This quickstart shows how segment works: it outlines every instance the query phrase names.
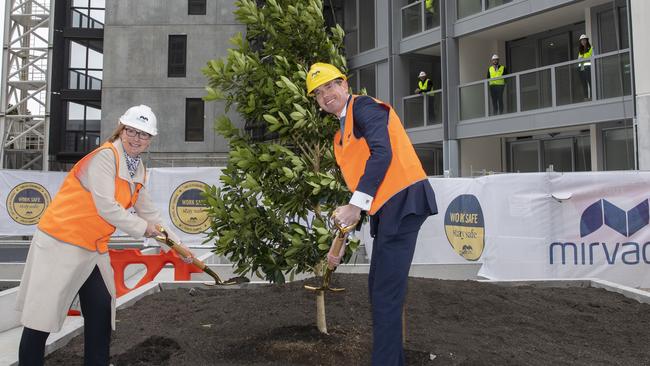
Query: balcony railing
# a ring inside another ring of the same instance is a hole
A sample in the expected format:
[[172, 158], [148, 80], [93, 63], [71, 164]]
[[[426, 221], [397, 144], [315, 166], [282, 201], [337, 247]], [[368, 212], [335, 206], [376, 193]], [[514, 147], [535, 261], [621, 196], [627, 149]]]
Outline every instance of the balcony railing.
[[[502, 76], [504, 82], [501, 88], [495, 87], [489, 83], [497, 79], [487, 79], [459, 86], [459, 107], [461, 120], [466, 120], [554, 107], [631, 95], [630, 53], [627, 49], [595, 56], [587, 60], [575, 60]], [[496, 101], [499, 97], [503, 100], [500, 105]]]
[[495, 7], [500, 6], [513, 1], [514, 0], [457, 0], [457, 18], [459, 19], [485, 11]]
[[402, 39], [440, 26], [439, 0], [420, 0], [401, 8], [402, 20]]
[[69, 89], [78, 90], [101, 90], [102, 86], [102, 79], [89, 75], [89, 73], [96, 73], [101, 74], [103, 70], [99, 69], [74, 69], [70, 68], [69, 71]]
[[72, 9], [71, 13], [72, 19], [72, 28], [83, 28], [100, 29], [104, 29], [104, 24], [98, 20], [92, 18], [76, 9]]
[[423, 94], [411, 95], [403, 98], [403, 109], [404, 113], [403, 124], [406, 129], [411, 128], [430, 126], [442, 123], [442, 90], [440, 89]]

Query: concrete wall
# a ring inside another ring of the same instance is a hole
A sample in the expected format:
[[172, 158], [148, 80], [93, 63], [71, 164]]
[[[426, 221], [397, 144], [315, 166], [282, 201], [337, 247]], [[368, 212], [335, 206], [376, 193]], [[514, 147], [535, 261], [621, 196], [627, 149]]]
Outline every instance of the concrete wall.
[[[225, 57], [230, 46], [229, 39], [238, 32], [244, 32], [246, 27], [236, 24], [233, 13], [235, 8], [233, 0], [213, 0], [207, 1], [207, 15], [187, 15], [187, 1], [135, 0], [117, 0], [106, 3], [106, 21], [104, 37], [104, 75], [102, 97], [102, 138], [106, 137], [113, 129], [121, 113], [131, 105], [146, 104], [152, 107], [159, 120], [159, 137], [153, 141], [149, 152], [159, 155], [170, 153], [187, 157], [209, 153], [225, 153], [229, 150], [226, 141], [213, 131], [214, 119], [225, 112], [222, 103], [209, 102], [205, 104], [205, 129], [203, 142], [185, 142], [185, 98], [202, 98], [207, 80], [200, 70], [211, 59]], [[187, 62], [186, 77], [167, 77], [168, 35], [187, 35]], [[243, 124], [236, 115], [232, 115], [236, 124]]]
[[476, 173], [483, 170], [490, 172], [504, 172], [505, 168], [502, 163], [502, 147], [501, 138], [497, 137], [482, 137], [482, 138], [460, 139], [460, 154], [461, 176], [465, 177], [472, 176], [472, 172]]
[[[491, 64], [491, 56], [495, 53], [499, 53], [499, 42], [495, 40], [488, 40], [472, 37], [467, 37], [459, 39], [459, 60], [460, 84], [467, 83], [484, 79], [488, 69]], [[500, 61], [505, 63], [505, 53], [499, 55], [503, 60]]]

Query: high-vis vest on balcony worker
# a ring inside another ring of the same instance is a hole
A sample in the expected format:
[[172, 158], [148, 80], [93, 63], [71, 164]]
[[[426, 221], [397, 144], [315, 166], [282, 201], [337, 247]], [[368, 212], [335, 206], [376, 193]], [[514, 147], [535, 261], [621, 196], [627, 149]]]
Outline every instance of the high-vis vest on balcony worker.
[[592, 57], [593, 53], [593, 47], [590, 47], [589, 50], [584, 53], [579, 53], [578, 55], [578, 59], [587, 59], [586, 61], [579, 64], [579, 66], [582, 70], [585, 66], [591, 66], [591, 62], [589, 59]]
[[99, 150], [110, 148], [114, 153], [116, 165], [115, 186], [115, 198], [118, 204], [126, 209], [132, 207], [137, 200], [142, 185], [137, 183], [133, 195], [128, 181], [119, 178], [119, 158], [117, 150], [112, 143], [107, 142], [87, 155], [77, 163], [67, 175], [59, 191], [45, 212], [38, 225], [40, 230], [63, 242], [74, 245], [93, 251], [104, 253], [108, 251], [108, 242], [116, 228], [103, 219], [97, 212], [91, 193], [84, 188], [77, 177], [80, 171]]
[[[393, 196], [404, 189], [417, 182], [427, 178], [423, 168], [398, 116], [390, 106], [379, 101], [374, 100], [389, 111], [388, 124], [388, 131], [392, 152], [392, 159], [385, 176], [377, 191], [372, 203], [369, 214], [373, 215]], [[354, 125], [353, 106], [356, 95], [353, 95], [348, 105], [342, 140], [340, 129], [334, 137], [334, 150], [336, 159], [349, 190], [354, 192], [365, 170], [366, 163], [371, 154], [365, 138], [355, 138], [353, 131]]]
[[429, 90], [429, 83], [430, 79], [427, 79], [423, 81], [421, 80], [418, 81], [418, 87], [421, 91], [425, 92]]
[[[505, 79], [499, 77], [503, 75], [505, 67], [503, 65], [499, 65], [499, 69], [495, 69], [494, 65], [489, 67], [489, 72], [490, 76], [489, 85], [505, 85]], [[500, 79], [493, 79], [495, 78], [499, 78]]]
[[425, 6], [426, 10], [433, 12], [433, 0], [426, 0], [425, 2]]

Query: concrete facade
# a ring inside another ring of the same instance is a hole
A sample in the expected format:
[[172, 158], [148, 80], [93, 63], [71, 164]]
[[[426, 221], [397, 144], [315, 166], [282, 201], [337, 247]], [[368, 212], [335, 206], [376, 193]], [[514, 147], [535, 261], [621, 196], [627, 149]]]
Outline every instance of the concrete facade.
[[[201, 70], [209, 60], [226, 56], [230, 44], [229, 39], [238, 32], [245, 32], [245, 27], [237, 24], [234, 17], [234, 0], [208, 0], [206, 15], [188, 15], [187, 1], [173, 1], [141, 0], [137, 1], [117, 0], [106, 3], [106, 21], [104, 35], [104, 79], [102, 91], [102, 140], [112, 132], [120, 115], [131, 105], [143, 104], [150, 105], [158, 118], [159, 135], [153, 141], [148, 154], [148, 166], [187, 166], [223, 164], [229, 148], [227, 142], [215, 132], [213, 127], [215, 119], [224, 113], [224, 102], [205, 102], [204, 142], [185, 142], [185, 98], [202, 98], [207, 80]], [[186, 77], [168, 77], [168, 39], [170, 35], [187, 35]], [[237, 126], [244, 126], [237, 114], [231, 112], [229, 116]]]

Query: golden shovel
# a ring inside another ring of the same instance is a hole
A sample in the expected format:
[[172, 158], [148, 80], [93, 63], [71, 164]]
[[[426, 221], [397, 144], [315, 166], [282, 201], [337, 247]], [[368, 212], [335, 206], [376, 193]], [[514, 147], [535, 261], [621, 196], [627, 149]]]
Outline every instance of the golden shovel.
[[[352, 224], [347, 226], [343, 226], [339, 224], [336, 220], [332, 220], [337, 229], [335, 238], [333, 240], [331, 245], [333, 248], [333, 253], [340, 253], [341, 249], [345, 242], [347, 236], [349, 232], [353, 231], [357, 224], [356, 222]], [[333, 292], [337, 292], [344, 291], [346, 288], [338, 288], [330, 287], [330, 282], [332, 273], [336, 270], [336, 266], [332, 266], [328, 263], [323, 275], [322, 284], [320, 287], [317, 287], [308, 285], [304, 285], [304, 288], [311, 291], [323, 291], [328, 290]]]
[[233, 285], [239, 282], [230, 280], [223, 282], [217, 274], [213, 271], [203, 262], [195, 257], [193, 257], [190, 251], [180, 245], [170, 238], [168, 233], [161, 225], [156, 228], [164, 235], [159, 235], [153, 238], [160, 242], [165, 244], [177, 253], [183, 258], [192, 258], [192, 263], [204, 272], [214, 278], [215, 282], [214, 284], [210, 283], [204, 283], [207, 285]]

